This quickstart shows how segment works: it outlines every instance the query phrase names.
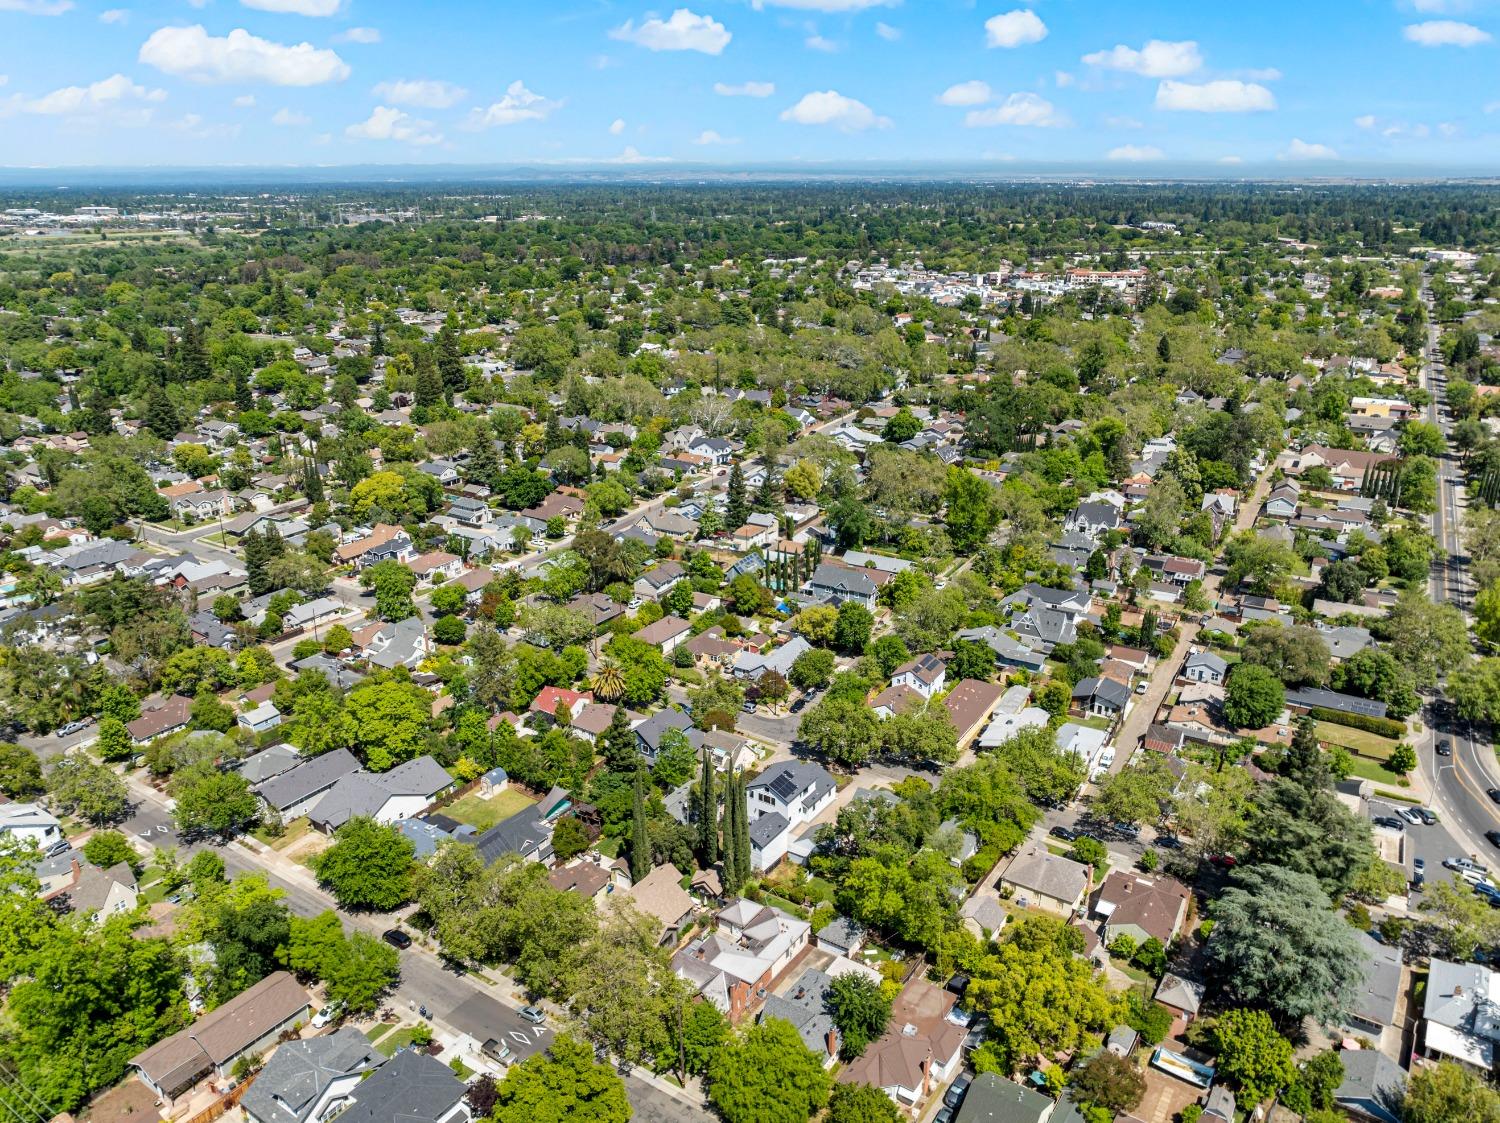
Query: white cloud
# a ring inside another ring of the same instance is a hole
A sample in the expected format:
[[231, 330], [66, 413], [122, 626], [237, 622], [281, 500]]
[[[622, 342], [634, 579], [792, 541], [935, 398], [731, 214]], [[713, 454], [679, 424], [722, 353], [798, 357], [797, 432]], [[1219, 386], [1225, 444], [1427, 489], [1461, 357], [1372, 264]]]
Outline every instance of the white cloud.
[[99, 21], [106, 24], [119, 24], [127, 21], [130, 14], [128, 9], [118, 8], [105, 10], [99, 14]]
[[381, 42], [381, 33], [378, 28], [368, 27], [353, 27], [332, 37], [335, 42], [343, 42], [359, 44], [375, 44]]
[[1043, 21], [1033, 12], [1027, 9], [1020, 9], [993, 16], [985, 22], [987, 47], [1011, 48], [1039, 42], [1047, 36], [1048, 30]]
[[256, 97], [252, 94], [246, 94], [235, 97], [231, 103], [234, 108], [250, 108], [256, 106]]
[[900, 40], [903, 33], [900, 29], [881, 21], [877, 21], [875, 25], [875, 31], [878, 37], [889, 42], [894, 42]]
[[1493, 39], [1489, 33], [1471, 24], [1453, 20], [1432, 20], [1405, 26], [1402, 33], [1406, 40], [1426, 47], [1449, 46], [1469, 47], [1489, 42]]
[[983, 104], [991, 99], [992, 93], [990, 86], [982, 80], [971, 80], [952, 85], [935, 99], [941, 104], [951, 106], [971, 106]]
[[814, 32], [804, 39], [804, 45], [809, 49], [827, 53], [837, 53], [840, 49], [839, 43]]
[[610, 38], [634, 43], [653, 51], [673, 51], [690, 50], [718, 56], [731, 40], [732, 35], [723, 24], [706, 15], [699, 15], [685, 8], [679, 8], [665, 21], [657, 17], [646, 19], [637, 27], [631, 19], [609, 32]]
[[467, 128], [478, 129], [496, 126], [505, 126], [527, 121], [542, 121], [563, 104], [541, 96], [526, 88], [520, 80], [515, 80], [508, 86], [504, 97], [487, 107], [472, 110], [466, 124]]
[[1473, 6], [1471, 0], [1411, 0], [1411, 7], [1416, 11], [1426, 14], [1456, 14], [1470, 10]]
[[287, 108], [282, 108], [275, 113], [271, 119], [273, 125], [281, 127], [300, 127], [310, 124], [312, 120], [309, 116], [298, 111]]
[[118, 73], [107, 78], [87, 85], [62, 87], [35, 99], [26, 99], [18, 95], [12, 100], [13, 106], [25, 113], [52, 116], [87, 115], [137, 102], [157, 103], [166, 99], [166, 92], [160, 89], [149, 89], [136, 83], [124, 75]]
[[641, 153], [632, 146], [627, 146], [619, 155], [605, 159], [601, 162], [615, 164], [635, 164], [664, 163], [673, 161], [671, 157], [646, 155]]
[[40, 16], [60, 16], [74, 7], [72, 0], [0, 0], [0, 10]]
[[1073, 74], [1069, 72], [1057, 69], [1054, 73], [1054, 82], [1057, 87], [1062, 88], [1067, 88], [1073, 86], [1076, 80]]
[[237, 137], [241, 131], [241, 126], [236, 123], [206, 123], [201, 115], [194, 113], [188, 113], [178, 119], [164, 123], [165, 127], [172, 131], [196, 139], [220, 139]]
[[774, 82], [748, 81], [740, 84], [728, 84], [721, 82], [716, 82], [713, 87], [715, 93], [721, 96], [732, 97], [743, 96], [757, 98], [764, 98], [774, 94], [776, 88]]
[[766, 6], [800, 10], [808, 10], [832, 13], [852, 13], [880, 7], [894, 7], [899, 5], [902, 0], [752, 0], [752, 7], [760, 9]]
[[706, 129], [693, 142], [698, 145], [728, 145], [741, 143], [739, 138], [726, 137], [711, 129]]
[[1000, 105], [991, 108], [971, 110], [965, 117], [965, 126], [972, 127], [1008, 126], [1025, 127], [1061, 127], [1068, 123], [1065, 115], [1058, 113], [1050, 102], [1033, 92], [1011, 93]]
[[626, 129], [626, 123], [623, 118], [617, 118], [608, 126], [608, 132], [612, 135], [620, 135]]
[[467, 96], [468, 90], [455, 84], [441, 80], [419, 79], [395, 79], [382, 82], [373, 87], [373, 93], [384, 101], [392, 104], [434, 109], [448, 108], [463, 100]]
[[1278, 158], [1284, 160], [1332, 160], [1338, 158], [1338, 153], [1326, 144], [1305, 142], [1299, 138], [1294, 138], [1285, 150], [1278, 154]]
[[347, 126], [344, 133], [351, 138], [374, 140], [387, 140], [423, 146], [439, 143], [443, 139], [441, 133], [435, 131], [432, 123], [414, 118], [400, 109], [388, 106], [376, 106], [367, 120]]
[[334, 51], [315, 48], [309, 43], [286, 45], [260, 38], [243, 29], [234, 29], [225, 37], [211, 37], [201, 24], [184, 27], [165, 27], [154, 32], [140, 48], [139, 60], [166, 73], [202, 82], [262, 82], [284, 86], [312, 86], [346, 79], [351, 70]]
[[1251, 81], [1278, 81], [1284, 76], [1278, 68], [1272, 67], [1253, 68], [1240, 72], [1243, 77]]
[[1359, 128], [1367, 130], [1374, 128], [1377, 122], [1377, 118], [1373, 115], [1365, 114], [1354, 119], [1354, 124]]
[[1127, 144], [1113, 148], [1107, 154], [1107, 159], [1112, 161], [1129, 162], [1139, 162], [1160, 160], [1164, 158], [1164, 153], [1160, 148], [1153, 146], [1140, 146]]
[[1461, 126], [1455, 123], [1449, 122], [1440, 122], [1437, 126], [1438, 133], [1445, 138], [1451, 138], [1457, 135], [1461, 132]]
[[1235, 155], [1227, 155], [1218, 160], [1218, 164], [1231, 166], [1243, 164], [1242, 157]]
[[1082, 61], [1089, 66], [1124, 71], [1154, 78], [1180, 77], [1197, 71], [1204, 63], [1196, 41], [1166, 41], [1152, 39], [1138, 49], [1122, 45], [1084, 55]]
[[1270, 90], [1259, 84], [1227, 79], [1216, 80], [1200, 84], [1186, 83], [1168, 79], [1159, 83], [1154, 106], [1160, 110], [1208, 112], [1249, 112], [1275, 109], [1275, 99]]
[[1103, 122], [1107, 127], [1119, 129], [1139, 129], [1144, 127], [1144, 122], [1132, 117], [1111, 115], [1103, 118]]
[[893, 124], [889, 118], [877, 115], [865, 104], [855, 99], [844, 96], [833, 90], [807, 93], [796, 104], [780, 113], [780, 120], [808, 125], [832, 125], [845, 132], [856, 132], [873, 127], [885, 128]]
[[241, 4], [247, 8], [276, 13], [301, 15], [311, 17], [329, 17], [338, 13], [342, 5], [342, 0], [240, 0]]

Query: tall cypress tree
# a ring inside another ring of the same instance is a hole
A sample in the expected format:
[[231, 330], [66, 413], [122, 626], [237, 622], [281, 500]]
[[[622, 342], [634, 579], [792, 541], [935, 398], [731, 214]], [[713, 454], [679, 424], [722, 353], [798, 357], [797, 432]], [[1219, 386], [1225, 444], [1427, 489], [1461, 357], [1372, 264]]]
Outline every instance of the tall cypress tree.
[[700, 780], [698, 817], [699, 851], [704, 868], [712, 867], [717, 860], [718, 846], [717, 798], [715, 788], [715, 779], [710, 750], [705, 746], [702, 756], [702, 775]]
[[463, 389], [465, 384], [465, 375], [459, 345], [459, 336], [456, 317], [450, 312], [437, 336], [437, 368], [446, 394], [450, 396], [455, 392]]
[[249, 379], [249, 371], [242, 366], [238, 366], [234, 373], [234, 395], [236, 406], [240, 411], [247, 411], [254, 408], [254, 398]]
[[651, 868], [649, 836], [647, 828], [645, 806], [643, 773], [638, 770], [634, 784], [632, 802], [632, 829], [630, 862], [632, 878], [635, 882], [639, 882], [649, 874]]
[[492, 489], [501, 471], [494, 441], [490, 436], [486, 426], [486, 431], [480, 434], [473, 447], [467, 469], [469, 479]]
[[253, 596], [258, 596], [269, 591], [269, 579], [266, 573], [268, 559], [263, 536], [257, 531], [253, 529], [244, 536], [242, 545], [247, 571], [247, 582]]
[[180, 423], [176, 409], [163, 386], [153, 385], [147, 395], [142, 420], [144, 425], [157, 437], [163, 440], [170, 440], [177, 435]]
[[376, 357], [386, 354], [386, 347], [383, 322], [377, 319], [374, 324], [374, 329], [371, 346], [371, 355]]
[[443, 399], [443, 383], [430, 353], [422, 350], [416, 357], [415, 406], [426, 408], [439, 404]]
[[747, 780], [742, 772], [736, 783], [733, 795], [736, 808], [736, 818], [737, 836], [735, 849], [737, 866], [737, 885], [742, 888], [751, 878], [752, 870], [752, 852], [748, 824], [747, 795]]
[[323, 502], [324, 494], [321, 477], [314, 459], [309, 457], [304, 459], [303, 478], [304, 492], [308, 500], [315, 504]]
[[744, 525], [750, 511], [746, 496], [746, 487], [740, 466], [737, 461], [731, 469], [727, 487], [726, 529], [733, 531]]
[[626, 707], [622, 704], [616, 706], [609, 725], [602, 738], [602, 751], [609, 771], [625, 772], [637, 767], [639, 759], [636, 743], [636, 736], [630, 725]]
[[734, 880], [737, 865], [734, 854], [736, 838], [733, 815], [734, 802], [733, 798], [735, 781], [732, 775], [726, 784], [722, 816], [722, 840], [721, 863], [722, 873], [721, 882], [726, 895], [733, 895], [739, 887]]

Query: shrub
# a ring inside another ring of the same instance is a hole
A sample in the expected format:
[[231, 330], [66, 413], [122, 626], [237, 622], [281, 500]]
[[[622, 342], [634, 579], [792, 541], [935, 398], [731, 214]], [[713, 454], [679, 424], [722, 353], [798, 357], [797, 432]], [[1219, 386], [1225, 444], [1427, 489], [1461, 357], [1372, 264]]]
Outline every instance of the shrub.
[[1308, 712], [1308, 716], [1315, 720], [1362, 730], [1392, 739], [1400, 740], [1407, 731], [1405, 723], [1391, 719], [1358, 714], [1350, 714], [1325, 708], [1313, 707]]

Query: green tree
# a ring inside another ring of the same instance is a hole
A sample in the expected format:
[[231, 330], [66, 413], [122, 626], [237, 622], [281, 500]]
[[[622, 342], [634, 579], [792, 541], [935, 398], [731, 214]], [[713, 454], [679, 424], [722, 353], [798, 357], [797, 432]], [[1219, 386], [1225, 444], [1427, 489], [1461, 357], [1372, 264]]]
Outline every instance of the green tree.
[[416, 608], [411, 594], [416, 582], [415, 575], [403, 563], [389, 558], [365, 569], [360, 577], [360, 584], [375, 591], [377, 612], [383, 620], [394, 622], [406, 619], [416, 614]]
[[882, 1089], [866, 1084], [840, 1082], [834, 1085], [823, 1123], [899, 1123], [902, 1117], [891, 1099]]
[[1285, 707], [1285, 692], [1281, 682], [1274, 673], [1259, 665], [1242, 663], [1236, 666], [1229, 676], [1223, 708], [1226, 721], [1234, 728], [1259, 729], [1275, 721]]
[[1145, 1079], [1139, 1068], [1129, 1060], [1108, 1050], [1102, 1050], [1070, 1072], [1068, 1083], [1077, 1101], [1106, 1109], [1111, 1117], [1130, 1112], [1139, 1104], [1145, 1093]]
[[220, 771], [206, 764], [181, 770], [174, 777], [169, 789], [175, 801], [174, 817], [179, 830], [189, 836], [201, 833], [211, 833], [227, 838], [254, 825], [260, 817], [261, 805], [258, 798], [250, 789], [247, 781], [237, 773]]
[[511, 1067], [497, 1087], [493, 1123], [625, 1123], [633, 1117], [622, 1080], [609, 1064], [596, 1062], [590, 1047], [565, 1034], [557, 1036], [546, 1053], [535, 1055]]
[[135, 753], [134, 743], [124, 723], [115, 717], [104, 717], [98, 722], [95, 748], [104, 761], [118, 761], [128, 759]]
[[412, 842], [392, 826], [380, 824], [369, 818], [355, 817], [338, 829], [335, 843], [316, 857], [313, 867], [321, 883], [331, 891], [341, 908], [388, 912], [410, 899], [414, 849]]
[[873, 616], [863, 605], [853, 601], [846, 601], [839, 605], [834, 631], [834, 647], [847, 654], [857, 655], [863, 653], [870, 640], [873, 624]]
[[635, 778], [632, 798], [630, 860], [632, 880], [638, 882], [646, 877], [652, 867], [643, 773], [637, 771]]
[[1172, 793], [1178, 780], [1159, 757], [1151, 756], [1099, 781], [1092, 806], [1094, 815], [1103, 820], [1134, 824], [1156, 821], [1170, 806]]
[[798, 738], [821, 753], [833, 763], [852, 769], [864, 763], [879, 742], [880, 732], [878, 719], [863, 701], [829, 696], [821, 699], [803, 714], [798, 729]]
[[1349, 1008], [1363, 974], [1365, 955], [1353, 930], [1334, 917], [1323, 889], [1311, 875], [1271, 865], [1260, 865], [1239, 871], [1213, 908], [1214, 927], [1206, 950], [1229, 1000], [1269, 1011], [1280, 1024], [1294, 1026], [1308, 1016], [1330, 1025]]
[[163, 386], [155, 385], [148, 391], [142, 416], [142, 424], [160, 439], [168, 442], [176, 437], [181, 423], [176, 409]]
[[833, 653], [821, 648], [813, 648], [800, 654], [790, 668], [788, 677], [791, 684], [802, 690], [820, 689], [827, 686], [832, 677], [835, 667], [835, 659]]
[[750, 513], [750, 507], [747, 499], [745, 482], [738, 460], [731, 467], [727, 485], [725, 519], [726, 528], [732, 531], [744, 525]]
[[40, 761], [32, 750], [13, 742], [0, 742], [0, 790], [15, 801], [25, 801], [40, 795], [45, 789]]
[[804, 1046], [796, 1030], [782, 1019], [770, 1018], [747, 1028], [721, 1048], [710, 1063], [708, 1073], [709, 1099], [725, 1123], [805, 1123], [828, 1102], [831, 1081], [819, 1058]]
[[1433, 1067], [1424, 1067], [1412, 1073], [1408, 1079], [1400, 1113], [1403, 1123], [1451, 1123], [1461, 1120], [1465, 1123], [1500, 1123], [1500, 1093], [1486, 1084], [1481, 1076], [1466, 1067], [1450, 1062], [1442, 1062]]
[[1293, 1081], [1296, 1075], [1292, 1044], [1278, 1032], [1271, 1018], [1264, 1010], [1241, 1008], [1227, 1011], [1219, 1017], [1214, 1028], [1214, 1039], [1218, 1054], [1218, 1070], [1239, 1088], [1239, 1100], [1249, 1108], [1263, 1103]]
[[1418, 763], [1416, 753], [1412, 746], [1404, 742], [1397, 745], [1392, 751], [1386, 762], [1386, 767], [1398, 775], [1403, 776], [1415, 769]]
[[53, 807], [96, 824], [117, 819], [123, 815], [128, 805], [127, 790], [122, 780], [110, 769], [82, 755], [73, 755], [53, 759], [47, 774], [47, 784]]
[[343, 1002], [349, 1011], [356, 1014], [368, 1014], [375, 1009], [381, 996], [387, 992], [399, 977], [399, 955], [395, 948], [368, 933], [356, 931], [347, 937], [339, 954], [327, 967], [324, 974], [329, 998], [336, 1002]]
[[431, 696], [419, 686], [399, 678], [365, 681], [349, 693], [344, 705], [351, 733], [350, 747], [363, 756], [370, 771], [383, 772], [422, 753], [426, 746], [427, 732], [431, 722]]
[[859, 974], [851, 973], [834, 978], [825, 994], [825, 1004], [840, 1035], [840, 1055], [847, 1061], [861, 1054], [868, 1045], [881, 1037], [891, 1016], [892, 1000], [884, 991], [881, 983]]
[[90, 863], [103, 869], [107, 869], [121, 862], [128, 864], [133, 871], [140, 872], [140, 859], [123, 834], [114, 830], [95, 832], [84, 845], [83, 854]]
[[1286, 686], [1323, 685], [1328, 680], [1331, 657], [1327, 643], [1316, 629], [1300, 625], [1284, 627], [1276, 624], [1266, 624], [1256, 628], [1247, 635], [1243, 648], [1243, 663], [1262, 666], [1269, 670]]
[[964, 468], [953, 466], [948, 469], [944, 490], [945, 512], [945, 524], [955, 551], [961, 554], [970, 554], [985, 542], [998, 524], [1000, 513], [993, 486]]

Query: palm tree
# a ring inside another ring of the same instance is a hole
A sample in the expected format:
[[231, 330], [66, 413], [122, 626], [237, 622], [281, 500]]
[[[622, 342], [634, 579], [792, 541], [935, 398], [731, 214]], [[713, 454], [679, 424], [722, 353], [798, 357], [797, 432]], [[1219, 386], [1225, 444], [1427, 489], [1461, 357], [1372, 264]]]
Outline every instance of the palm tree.
[[618, 701], [625, 691], [625, 685], [620, 668], [615, 664], [606, 662], [601, 664], [591, 681], [591, 688], [596, 700], [612, 703]]

